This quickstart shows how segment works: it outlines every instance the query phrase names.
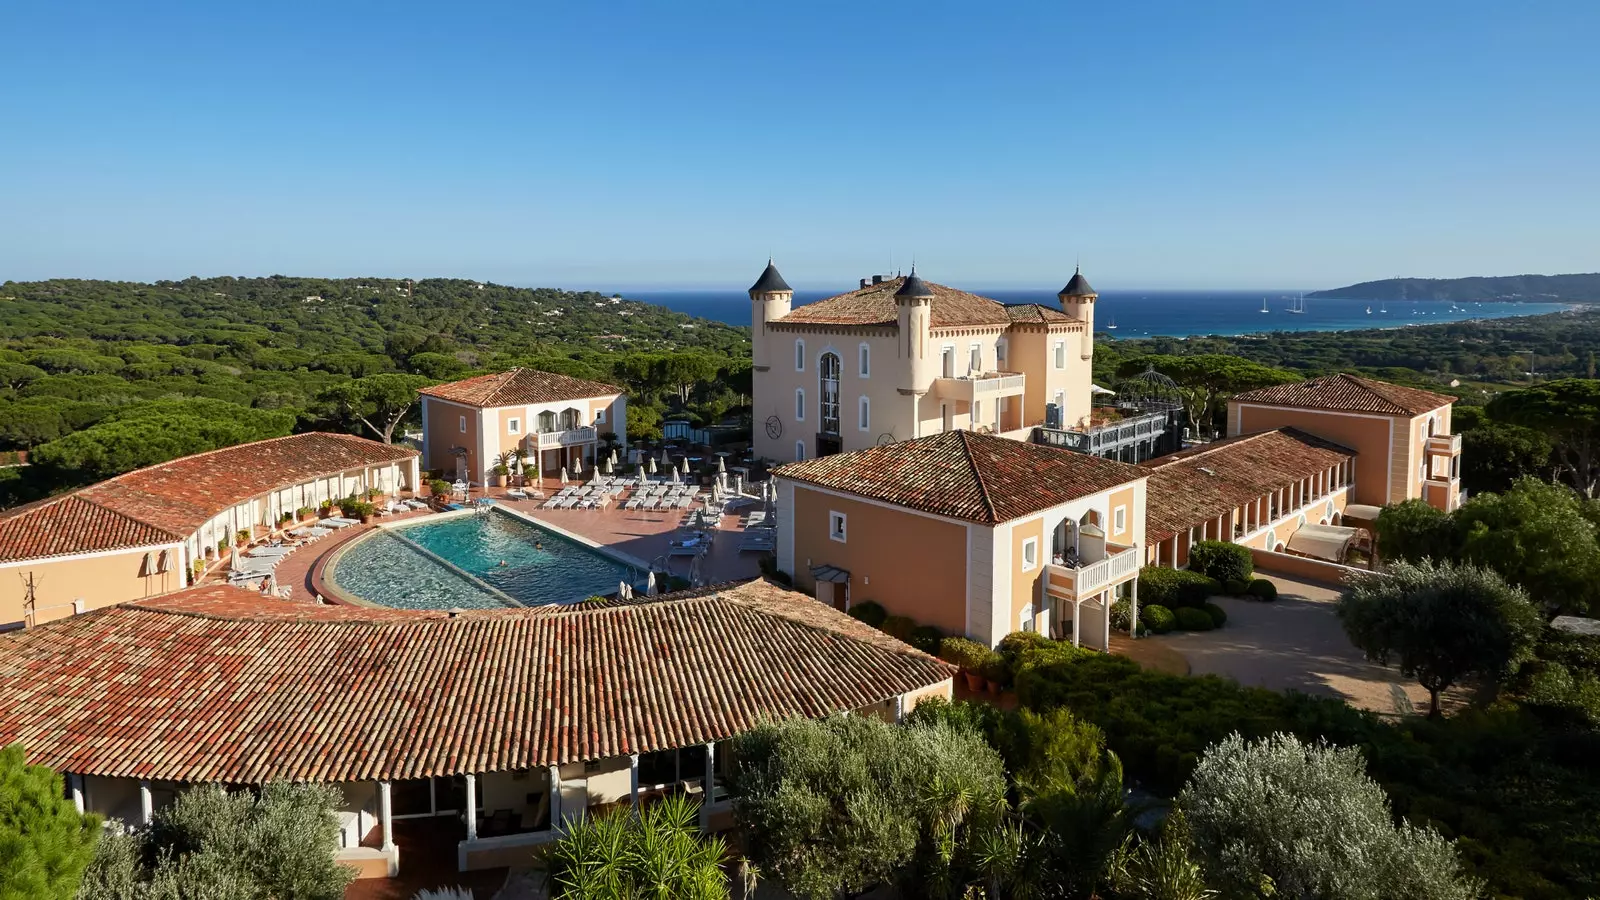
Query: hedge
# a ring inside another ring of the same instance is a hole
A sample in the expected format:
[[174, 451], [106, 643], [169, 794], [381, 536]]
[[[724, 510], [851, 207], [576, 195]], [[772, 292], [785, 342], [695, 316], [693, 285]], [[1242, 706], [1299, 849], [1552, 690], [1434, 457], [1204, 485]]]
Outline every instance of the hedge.
[[882, 631], [902, 641], [909, 642], [913, 632], [917, 627], [915, 621], [909, 617], [897, 615], [888, 615], [879, 626]]
[[1173, 611], [1177, 629], [1187, 631], [1208, 631], [1213, 629], [1215, 625], [1211, 616], [1205, 609], [1193, 607], [1181, 607]]
[[1170, 607], [1199, 606], [1220, 590], [1213, 580], [1198, 572], [1174, 569], [1160, 566], [1148, 566], [1140, 570], [1138, 586], [1141, 607], [1147, 604]]
[[937, 653], [945, 636], [941, 629], [930, 625], [922, 625], [912, 628], [908, 636], [905, 640], [914, 647], [926, 653], [933, 654]]
[[1248, 582], [1253, 574], [1253, 559], [1249, 548], [1238, 544], [1220, 541], [1201, 541], [1190, 547], [1189, 564], [1191, 569], [1224, 583], [1231, 581]]
[[887, 613], [884, 607], [875, 601], [868, 600], [852, 604], [848, 611], [849, 615], [863, 622], [876, 628], [881, 628], [884, 624], [887, 617]]
[[1274, 583], [1266, 579], [1258, 579], [1251, 580], [1247, 589], [1249, 594], [1263, 601], [1274, 601], [1277, 597], [1277, 589]]
[[941, 660], [957, 666], [967, 672], [978, 673], [989, 652], [988, 648], [977, 642], [964, 637], [949, 637], [942, 640], [938, 655]]
[[1156, 604], [1141, 607], [1140, 614], [1140, 622], [1153, 633], [1162, 634], [1170, 631], [1176, 626], [1176, 620], [1173, 612], [1163, 605]]
[[1227, 615], [1223, 608], [1214, 603], [1209, 602], [1204, 604], [1201, 608], [1211, 617], [1214, 627], [1220, 627], [1224, 625], [1227, 619]]

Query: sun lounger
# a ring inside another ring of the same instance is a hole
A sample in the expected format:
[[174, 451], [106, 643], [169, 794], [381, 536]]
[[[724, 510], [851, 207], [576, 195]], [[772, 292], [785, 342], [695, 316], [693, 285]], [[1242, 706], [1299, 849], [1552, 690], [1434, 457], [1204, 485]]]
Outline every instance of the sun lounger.
[[339, 528], [347, 527], [353, 525], [358, 524], [358, 520], [341, 517], [330, 517], [321, 520], [321, 524], [328, 527]]
[[424, 501], [416, 499], [409, 499], [404, 501], [404, 504], [414, 510], [428, 508], [429, 504]]
[[506, 491], [506, 497], [519, 500], [524, 500], [528, 499], [528, 495], [523, 491], [519, 489], [514, 488]]

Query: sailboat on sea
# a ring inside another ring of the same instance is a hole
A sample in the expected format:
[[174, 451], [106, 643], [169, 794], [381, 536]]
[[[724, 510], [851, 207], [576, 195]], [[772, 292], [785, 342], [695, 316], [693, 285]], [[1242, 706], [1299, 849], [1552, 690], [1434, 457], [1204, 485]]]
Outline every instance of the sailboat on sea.
[[1287, 311], [1291, 314], [1305, 314], [1306, 310], [1304, 304], [1304, 292], [1300, 293]]
[[1265, 297], [1263, 297], [1262, 304], [1260, 311], [1262, 313], [1269, 313], [1270, 311], [1268, 307], [1267, 300]]
[[1108, 323], [1105, 327], [1109, 330], [1114, 330], [1118, 328], [1114, 318], [1109, 319]]

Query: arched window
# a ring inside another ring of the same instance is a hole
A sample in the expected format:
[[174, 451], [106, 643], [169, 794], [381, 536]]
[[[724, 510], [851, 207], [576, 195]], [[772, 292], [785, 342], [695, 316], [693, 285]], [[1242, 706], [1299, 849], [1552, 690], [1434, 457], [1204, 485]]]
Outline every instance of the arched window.
[[582, 416], [581, 412], [575, 408], [568, 408], [561, 413], [561, 426], [562, 430], [569, 430], [577, 428], [583, 425]]
[[795, 446], [795, 461], [797, 462], [805, 460], [805, 445], [804, 441], [796, 441]]
[[870, 399], [864, 395], [859, 398], [858, 405], [858, 430], [865, 432], [870, 430]]
[[864, 342], [859, 345], [858, 352], [859, 377], [865, 379], [870, 377], [870, 345]]
[[537, 421], [537, 429], [539, 433], [551, 433], [555, 431], [557, 419], [556, 414], [552, 411], [545, 411], [538, 414]]
[[828, 351], [819, 358], [819, 372], [821, 431], [828, 434], [838, 434], [840, 429], [839, 387], [841, 364], [839, 355]]

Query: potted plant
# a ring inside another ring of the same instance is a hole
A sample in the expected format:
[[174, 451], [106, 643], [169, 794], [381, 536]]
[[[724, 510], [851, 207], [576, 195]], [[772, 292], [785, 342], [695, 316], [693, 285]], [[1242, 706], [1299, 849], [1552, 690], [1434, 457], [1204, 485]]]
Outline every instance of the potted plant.
[[505, 487], [507, 483], [509, 474], [509, 470], [508, 466], [502, 463], [497, 463], [491, 471], [493, 485], [497, 487]]
[[301, 507], [296, 512], [296, 516], [297, 520], [302, 521], [308, 520], [316, 512], [310, 507]]
[[987, 653], [981, 665], [980, 670], [984, 679], [986, 692], [991, 695], [998, 695], [1005, 676], [1006, 662], [1000, 653], [991, 651]]
[[244, 546], [250, 541], [251, 537], [250, 531], [247, 529], [240, 529], [236, 535], [236, 545], [240, 547]]
[[343, 505], [343, 510], [346, 515], [356, 518], [363, 523], [369, 522], [376, 510], [374, 505], [365, 501], [355, 500], [348, 500]]
[[964, 637], [948, 637], [940, 643], [939, 658], [960, 668], [969, 690], [975, 692], [983, 690], [984, 680], [981, 667], [989, 652], [982, 644]]
[[448, 496], [451, 490], [450, 483], [442, 479], [434, 479], [429, 482], [429, 488], [431, 496], [443, 498]]
[[318, 511], [319, 518], [327, 518], [333, 516], [332, 504], [332, 500], [324, 500], [319, 504]]

